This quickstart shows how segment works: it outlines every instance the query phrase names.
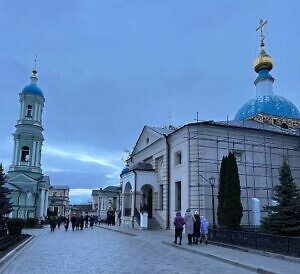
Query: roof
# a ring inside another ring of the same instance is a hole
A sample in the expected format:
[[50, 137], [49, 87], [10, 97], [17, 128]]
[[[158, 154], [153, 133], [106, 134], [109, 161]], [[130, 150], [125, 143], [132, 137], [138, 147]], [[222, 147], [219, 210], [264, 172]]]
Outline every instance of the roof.
[[51, 185], [50, 188], [60, 190], [68, 189], [69, 191], [69, 186], [67, 185]]
[[235, 120], [244, 120], [249, 118], [249, 117], [257, 115], [262, 113], [268, 115], [287, 118], [300, 119], [300, 113], [297, 107], [289, 100], [283, 97], [277, 95], [271, 94], [264, 94], [266, 95], [261, 95], [254, 98], [245, 103], [237, 112], [235, 116]]
[[42, 90], [35, 84], [31, 84], [23, 88], [22, 93], [27, 93], [34, 94], [42, 96], [44, 96]]
[[162, 127], [145, 126], [159, 134], [164, 135], [168, 135], [175, 131], [176, 129], [176, 128], [172, 126], [166, 127], [160, 128]]
[[95, 189], [97, 190], [92, 190], [92, 196], [94, 196], [99, 195], [99, 191], [101, 190], [99, 190]]
[[285, 129], [281, 127], [276, 125], [272, 125], [251, 120], [239, 121], [234, 121], [219, 121], [217, 122], [213, 121], [201, 122], [203, 123], [220, 126], [226, 126], [240, 128], [245, 128], [249, 129], [262, 130], [270, 132], [274, 132], [282, 134], [286, 134], [290, 135], [299, 136], [299, 131], [300, 130], [291, 128]]
[[109, 186], [105, 188], [104, 187], [103, 191], [112, 192], [118, 192], [122, 189], [118, 186]]

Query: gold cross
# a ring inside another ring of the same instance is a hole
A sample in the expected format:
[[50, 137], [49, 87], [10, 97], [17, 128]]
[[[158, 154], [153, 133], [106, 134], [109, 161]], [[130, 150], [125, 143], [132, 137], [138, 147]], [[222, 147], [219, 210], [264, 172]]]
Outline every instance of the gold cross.
[[35, 61], [34, 59], [35, 65], [34, 66], [34, 70], [36, 70], [37, 58], [37, 53], [35, 56]]
[[264, 47], [264, 42], [265, 36], [263, 34], [263, 28], [267, 23], [267, 21], [265, 21], [262, 19], [260, 19], [259, 25], [256, 29], [256, 31], [260, 31], [261, 47]]

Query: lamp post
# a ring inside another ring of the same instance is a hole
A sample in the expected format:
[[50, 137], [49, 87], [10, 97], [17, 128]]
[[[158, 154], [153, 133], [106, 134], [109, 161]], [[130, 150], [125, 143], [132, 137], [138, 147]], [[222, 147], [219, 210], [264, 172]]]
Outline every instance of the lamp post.
[[214, 198], [214, 189], [215, 179], [213, 176], [209, 178], [209, 182], [211, 186], [212, 196], [212, 203], [213, 219], [213, 229], [217, 228], [216, 227], [215, 222], [215, 213]]
[[209, 183], [211, 187], [212, 197], [212, 205], [213, 217], [212, 215], [213, 219], [213, 229], [217, 228], [216, 227], [215, 220], [215, 210], [214, 197], [214, 193], [215, 179], [212, 175], [208, 180], [200, 174], [199, 174], [202, 179], [207, 183]]

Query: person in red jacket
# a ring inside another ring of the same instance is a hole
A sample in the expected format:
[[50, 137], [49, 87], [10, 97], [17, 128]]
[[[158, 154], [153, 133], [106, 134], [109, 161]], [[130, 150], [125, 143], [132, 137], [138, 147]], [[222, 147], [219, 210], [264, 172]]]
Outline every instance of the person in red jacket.
[[179, 238], [179, 245], [181, 245], [182, 239], [182, 235], [183, 227], [185, 223], [184, 218], [182, 217], [180, 212], [177, 212], [176, 215], [175, 219], [174, 217], [175, 234], [175, 239], [174, 244], [177, 244], [177, 238]]

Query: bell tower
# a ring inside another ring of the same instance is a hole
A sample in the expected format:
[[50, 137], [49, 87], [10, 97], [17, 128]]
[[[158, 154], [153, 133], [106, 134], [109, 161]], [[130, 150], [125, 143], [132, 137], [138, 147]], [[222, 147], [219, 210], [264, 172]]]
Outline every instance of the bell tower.
[[37, 78], [36, 59], [35, 61], [35, 65], [30, 78], [31, 82], [28, 86], [24, 87], [22, 91], [19, 95], [20, 108], [19, 117], [15, 126], [16, 130], [13, 134], [14, 140], [14, 148], [12, 165], [10, 166], [9, 171], [10, 177], [15, 173], [25, 173], [36, 179], [42, 176], [41, 161], [41, 152], [44, 139], [43, 135], [42, 116], [45, 99], [41, 89], [37, 86], [38, 76]]

